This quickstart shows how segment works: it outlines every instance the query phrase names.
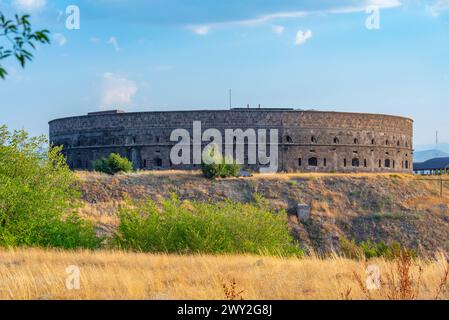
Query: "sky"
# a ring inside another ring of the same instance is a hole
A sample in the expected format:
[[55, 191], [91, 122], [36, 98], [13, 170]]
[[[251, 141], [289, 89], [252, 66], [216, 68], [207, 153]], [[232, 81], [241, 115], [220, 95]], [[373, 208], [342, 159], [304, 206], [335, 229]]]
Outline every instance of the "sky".
[[[35, 29], [47, 28], [51, 31], [52, 45], [38, 45], [34, 60], [22, 70], [14, 59], [0, 60], [10, 75], [4, 80], [0, 80], [0, 122], [12, 129], [25, 129], [33, 135], [48, 134], [48, 120], [95, 111], [114, 109], [140, 111], [206, 109], [225, 109], [229, 107], [229, 89], [232, 88], [232, 106], [288, 107], [332, 111], [381, 113], [412, 117], [415, 122], [415, 146], [434, 143], [437, 129], [440, 142], [449, 142], [449, 129], [447, 111], [449, 99], [449, 0], [295, 0], [78, 0], [0, 0], [0, 11], [10, 18], [16, 13], [29, 13]], [[72, 7], [79, 8], [79, 29], [75, 23]]]

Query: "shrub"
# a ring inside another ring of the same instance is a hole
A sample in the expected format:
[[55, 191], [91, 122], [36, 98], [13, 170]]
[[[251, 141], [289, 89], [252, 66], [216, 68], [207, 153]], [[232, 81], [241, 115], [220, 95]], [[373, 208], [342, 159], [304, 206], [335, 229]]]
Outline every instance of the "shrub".
[[382, 241], [376, 243], [369, 240], [368, 241], [364, 241], [358, 244], [353, 240], [349, 240], [344, 238], [340, 238], [340, 245], [342, 254], [347, 258], [360, 260], [363, 259], [379, 258], [381, 257], [390, 260], [394, 259], [405, 253], [413, 257], [417, 256], [416, 250], [412, 250], [402, 247], [400, 243], [393, 241], [387, 244], [386, 242]]
[[364, 258], [364, 253], [362, 249], [356, 244], [354, 240], [349, 240], [343, 237], [339, 239], [341, 254], [345, 257], [349, 259], [351, 259], [360, 260]]
[[106, 173], [112, 175], [122, 172], [131, 172], [133, 168], [132, 164], [127, 158], [121, 157], [119, 154], [113, 153], [106, 158], [101, 159], [94, 162], [94, 170], [100, 172]]
[[159, 206], [151, 200], [143, 204], [134, 203], [123, 207], [119, 210], [120, 222], [115, 242], [119, 248], [148, 252], [179, 253], [211, 253], [215, 254], [236, 253], [244, 253], [278, 255], [301, 255], [302, 251], [293, 242], [287, 223], [286, 215], [284, 211], [276, 213], [269, 208], [267, 202], [257, 197], [257, 204], [246, 204], [230, 201], [214, 203], [188, 202], [181, 202], [175, 195], [165, 201]]
[[82, 220], [72, 212], [80, 195], [75, 188], [75, 179], [73, 174], [69, 169], [59, 147], [46, 149], [47, 142], [44, 137], [30, 138], [25, 131], [17, 131], [10, 133], [4, 125], [0, 129], [0, 246], [14, 247], [19, 246], [35, 246], [73, 248], [81, 247], [88, 248], [95, 248], [99, 246], [101, 239], [96, 239], [94, 226]]
[[223, 157], [217, 149], [213, 146], [203, 152], [203, 159], [206, 157], [209, 161], [203, 162], [201, 166], [203, 174], [206, 178], [211, 179], [221, 178], [234, 177], [238, 176], [243, 166], [239, 164], [233, 159], [228, 157]]

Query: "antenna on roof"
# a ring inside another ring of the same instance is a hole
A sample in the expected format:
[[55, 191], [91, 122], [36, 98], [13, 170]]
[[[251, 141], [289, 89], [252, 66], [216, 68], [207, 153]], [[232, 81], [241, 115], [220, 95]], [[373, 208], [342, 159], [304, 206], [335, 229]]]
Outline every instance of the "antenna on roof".
[[232, 109], [232, 90], [230, 87], [229, 92], [229, 109]]

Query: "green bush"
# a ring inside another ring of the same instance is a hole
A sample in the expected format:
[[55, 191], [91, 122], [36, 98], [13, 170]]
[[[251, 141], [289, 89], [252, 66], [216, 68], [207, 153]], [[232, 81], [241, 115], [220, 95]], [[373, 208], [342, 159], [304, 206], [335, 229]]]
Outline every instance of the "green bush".
[[73, 213], [75, 204], [80, 197], [75, 187], [75, 177], [67, 166], [65, 159], [60, 153], [61, 147], [45, 149], [47, 142], [44, 137], [30, 138], [25, 131], [17, 131], [10, 133], [4, 125], [0, 129], [0, 246], [14, 247], [19, 246], [34, 246], [71, 248], [97, 248], [102, 240], [95, 237], [95, 230], [93, 225], [82, 220]]
[[94, 162], [94, 170], [100, 172], [106, 173], [112, 175], [122, 172], [131, 172], [133, 168], [132, 164], [127, 158], [121, 157], [119, 154], [113, 153], [106, 158], [101, 159]]
[[354, 240], [349, 240], [343, 237], [342, 236], [339, 240], [340, 247], [341, 253], [344, 257], [350, 259], [361, 260], [365, 258], [365, 256], [363, 250], [356, 244]]
[[237, 253], [243, 253], [277, 255], [301, 255], [302, 251], [294, 244], [288, 228], [286, 212], [275, 213], [269, 208], [267, 202], [258, 198], [257, 204], [246, 204], [229, 201], [216, 203], [188, 202], [181, 202], [175, 195], [165, 201], [159, 206], [151, 200], [143, 204], [132, 203], [119, 209], [120, 221], [115, 241], [119, 248], [148, 252], [179, 253], [210, 253], [214, 254]]
[[206, 149], [203, 153], [203, 160], [206, 156], [208, 160], [206, 164], [204, 160], [201, 166], [203, 174], [206, 178], [211, 179], [233, 177], [237, 177], [242, 169], [242, 165], [236, 163], [234, 159], [228, 157], [224, 157], [213, 147], [209, 149]]
[[388, 260], [394, 259], [400, 255], [405, 252], [414, 257], [418, 256], [416, 250], [412, 250], [402, 247], [400, 243], [393, 241], [387, 244], [386, 242], [382, 241], [376, 243], [369, 240], [368, 241], [364, 241], [358, 244], [353, 240], [349, 240], [344, 238], [340, 238], [340, 245], [342, 254], [347, 258], [360, 260], [363, 259], [380, 258], [384, 258]]

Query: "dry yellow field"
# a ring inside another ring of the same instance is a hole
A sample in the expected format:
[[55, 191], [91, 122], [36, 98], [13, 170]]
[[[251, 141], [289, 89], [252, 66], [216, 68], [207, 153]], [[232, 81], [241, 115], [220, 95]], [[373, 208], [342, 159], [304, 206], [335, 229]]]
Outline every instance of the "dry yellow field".
[[[227, 299], [226, 294], [243, 299], [379, 299], [393, 298], [403, 290], [412, 298], [423, 299], [448, 299], [447, 284], [447, 261], [443, 256], [435, 261], [413, 261], [408, 275], [401, 277], [397, 263], [380, 260], [361, 262], [336, 257], [325, 259], [310, 257], [299, 259], [287, 259], [268, 257], [246, 256], [191, 256], [157, 255], [111, 251], [101, 251], [95, 252], [81, 251], [71, 252], [30, 249], [7, 250], [0, 249], [0, 299]], [[364, 284], [367, 277], [366, 268], [373, 264], [381, 268], [381, 290], [365, 290]], [[73, 286], [74, 269], [65, 270], [70, 266], [76, 266], [80, 272], [79, 290], [67, 290], [66, 282]], [[231, 285], [235, 281], [234, 289]]]

